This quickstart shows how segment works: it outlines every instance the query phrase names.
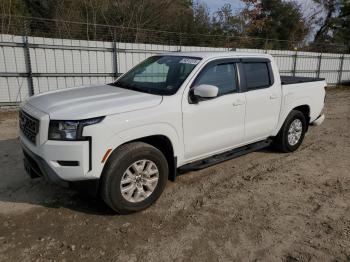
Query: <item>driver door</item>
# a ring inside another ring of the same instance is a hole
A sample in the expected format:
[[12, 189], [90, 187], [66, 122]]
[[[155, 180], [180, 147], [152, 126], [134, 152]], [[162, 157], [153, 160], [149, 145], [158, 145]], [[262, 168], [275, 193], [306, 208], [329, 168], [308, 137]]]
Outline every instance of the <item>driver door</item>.
[[217, 97], [193, 103], [189, 99], [188, 94], [184, 95], [182, 105], [185, 151], [185, 160], [192, 160], [197, 159], [229, 149], [242, 143], [244, 138], [245, 103], [246, 104], [244, 93], [239, 93], [237, 72], [237, 68], [235, 62], [231, 60], [220, 60], [211, 62], [204, 67], [191, 86], [191, 88], [203, 84], [214, 85], [218, 87], [219, 92]]

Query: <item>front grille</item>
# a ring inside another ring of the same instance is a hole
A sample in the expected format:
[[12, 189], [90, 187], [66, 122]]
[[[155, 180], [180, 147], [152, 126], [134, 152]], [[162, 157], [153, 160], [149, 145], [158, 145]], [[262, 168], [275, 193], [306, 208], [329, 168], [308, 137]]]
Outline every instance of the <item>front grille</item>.
[[39, 120], [31, 116], [23, 111], [20, 111], [19, 114], [19, 123], [20, 129], [27, 139], [33, 143], [36, 144], [36, 137], [39, 131]]

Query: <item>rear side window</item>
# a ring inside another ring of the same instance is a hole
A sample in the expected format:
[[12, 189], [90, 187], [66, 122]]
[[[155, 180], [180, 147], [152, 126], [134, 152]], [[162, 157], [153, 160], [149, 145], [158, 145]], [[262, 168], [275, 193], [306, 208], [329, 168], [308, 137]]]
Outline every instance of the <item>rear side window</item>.
[[195, 87], [202, 84], [213, 85], [218, 87], [219, 91], [218, 96], [223, 95], [237, 91], [236, 74], [235, 64], [231, 63], [227, 63], [223, 64], [213, 64], [206, 67], [201, 73], [199, 77], [195, 83]]
[[264, 62], [254, 62], [250, 63], [243, 63], [246, 76], [247, 86], [248, 90], [251, 90], [265, 88], [269, 87], [271, 84], [270, 76], [269, 73], [268, 64]]

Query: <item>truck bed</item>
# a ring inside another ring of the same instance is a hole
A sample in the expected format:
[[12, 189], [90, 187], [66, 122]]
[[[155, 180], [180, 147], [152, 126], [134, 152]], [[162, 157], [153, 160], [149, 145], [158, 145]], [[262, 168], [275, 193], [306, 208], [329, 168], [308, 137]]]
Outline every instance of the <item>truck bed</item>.
[[282, 85], [286, 85], [302, 83], [311, 82], [323, 81], [326, 79], [322, 78], [305, 77], [291, 76], [280, 76]]

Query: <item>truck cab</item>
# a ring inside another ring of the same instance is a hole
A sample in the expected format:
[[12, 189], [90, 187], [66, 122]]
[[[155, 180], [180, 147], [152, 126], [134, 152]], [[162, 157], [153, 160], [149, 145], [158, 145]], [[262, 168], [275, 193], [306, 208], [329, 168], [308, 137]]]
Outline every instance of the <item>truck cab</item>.
[[32, 177], [43, 176], [56, 183], [92, 185], [93, 191], [98, 191], [109, 206], [116, 211], [123, 214], [141, 210], [152, 204], [160, 195], [164, 189], [168, 179], [175, 180], [177, 174], [190, 170], [197, 170], [262, 148], [272, 144], [282, 152], [292, 152], [298, 149], [310, 124], [320, 125], [324, 118], [323, 112], [326, 84], [323, 78], [281, 77], [276, 64], [270, 55], [262, 54], [227, 52], [219, 53], [211, 52], [156, 54], [142, 62], [110, 84], [81, 87], [51, 92], [32, 97], [21, 106], [20, 119], [20, 137], [24, 155], [26, 169]]

